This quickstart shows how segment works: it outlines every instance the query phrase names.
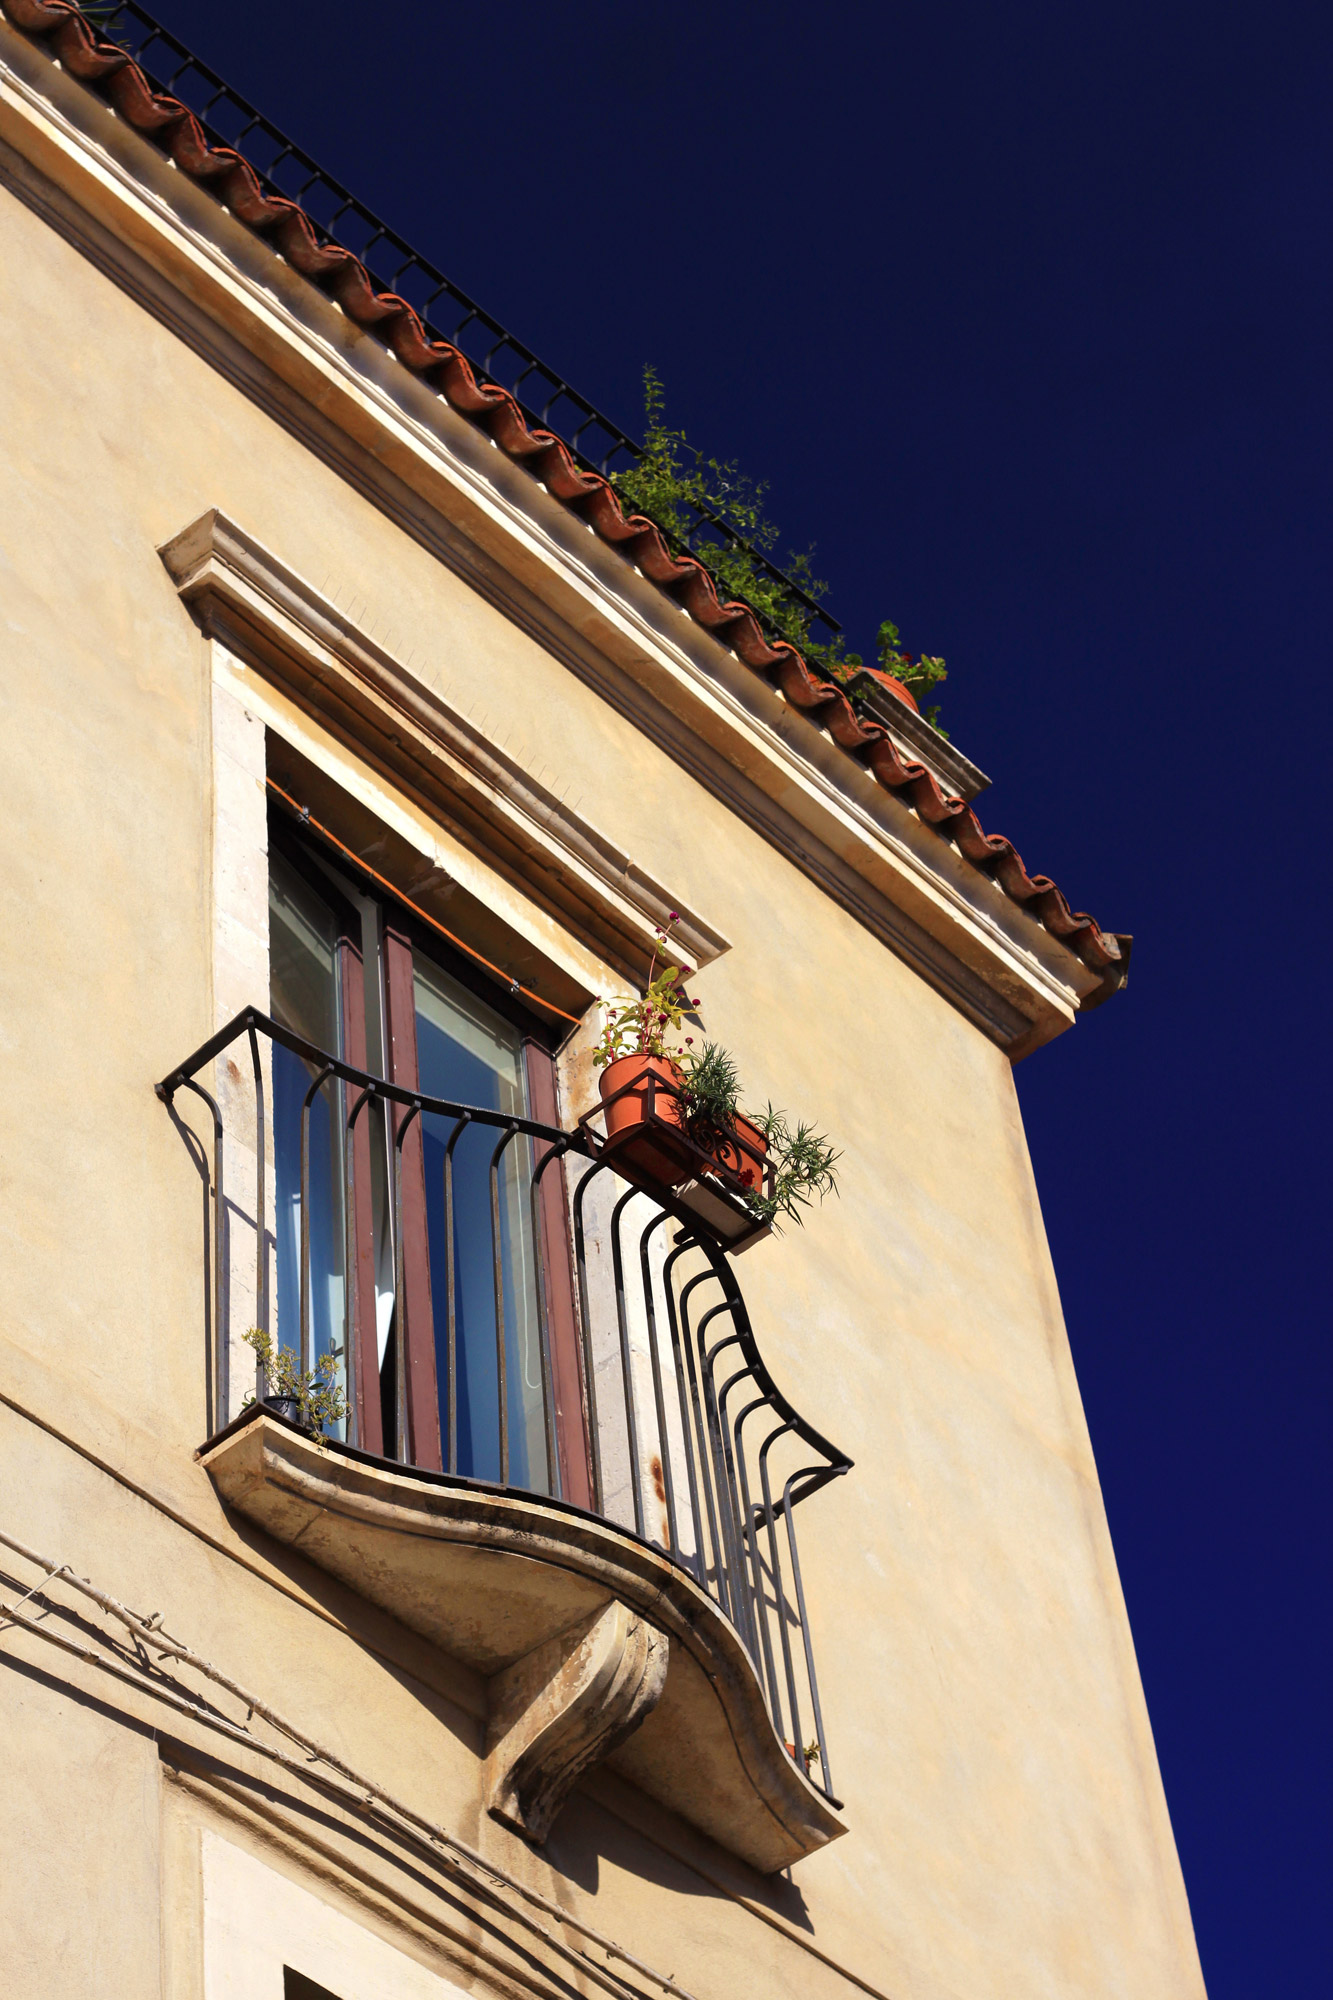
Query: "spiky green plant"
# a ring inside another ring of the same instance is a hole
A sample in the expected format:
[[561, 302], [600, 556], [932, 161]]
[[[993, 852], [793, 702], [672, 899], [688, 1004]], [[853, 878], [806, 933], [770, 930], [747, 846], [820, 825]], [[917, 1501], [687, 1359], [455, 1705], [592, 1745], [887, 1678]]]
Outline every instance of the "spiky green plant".
[[[813, 612], [764, 567], [761, 557], [771, 558], [808, 598], [820, 601], [829, 586], [813, 572], [813, 550], [776, 556], [781, 532], [766, 513], [767, 482], [753, 480], [733, 461], [708, 459], [665, 420], [665, 389], [654, 367], [644, 367], [645, 433], [643, 457], [631, 468], [613, 476], [614, 487], [626, 506], [651, 518], [680, 547], [688, 546], [714, 577], [724, 598], [736, 598], [749, 604], [770, 632], [797, 647], [814, 669], [844, 683], [865, 665], [860, 654], [846, 651], [840, 635], [825, 643], [812, 636]], [[936, 656], [913, 658], [900, 648], [898, 627], [886, 619], [879, 628], [876, 647], [879, 664], [908, 688], [918, 702], [946, 677], [945, 660]], [[734, 543], [690, 538], [703, 509], [723, 518], [742, 540]], [[936, 705], [924, 717], [941, 733]]]

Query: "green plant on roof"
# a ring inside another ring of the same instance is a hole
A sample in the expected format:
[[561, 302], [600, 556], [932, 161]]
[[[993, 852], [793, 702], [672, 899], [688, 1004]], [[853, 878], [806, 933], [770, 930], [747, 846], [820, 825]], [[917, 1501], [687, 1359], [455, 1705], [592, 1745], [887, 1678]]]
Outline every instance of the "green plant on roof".
[[[779, 530], [766, 513], [767, 482], [754, 481], [734, 462], [707, 458], [665, 420], [665, 390], [654, 367], [644, 367], [645, 436], [643, 457], [630, 469], [613, 476], [616, 493], [630, 509], [650, 517], [678, 547], [686, 547], [710, 571], [722, 596], [747, 602], [770, 633], [795, 645], [815, 671], [847, 683], [865, 664], [860, 654], [846, 651], [840, 636], [824, 642], [813, 637], [814, 611], [765, 568], [765, 558], [785, 569], [786, 577], [817, 604], [829, 588], [812, 570], [813, 551], [787, 553], [778, 564]], [[901, 649], [898, 627], [886, 619], [879, 628], [876, 647], [879, 666], [904, 684], [918, 702], [947, 676], [943, 658], [922, 655], [915, 660]], [[740, 539], [734, 542], [688, 540], [702, 510], [721, 517]], [[942, 734], [937, 704], [924, 711], [926, 720]], [[865, 704], [853, 695], [853, 705], [865, 713]]]
[[79, 12], [97, 37], [104, 42], [109, 42], [128, 54], [132, 53], [131, 44], [127, 38], [120, 18], [126, 10], [120, 0], [115, 0], [115, 4], [84, 4], [80, 1]]

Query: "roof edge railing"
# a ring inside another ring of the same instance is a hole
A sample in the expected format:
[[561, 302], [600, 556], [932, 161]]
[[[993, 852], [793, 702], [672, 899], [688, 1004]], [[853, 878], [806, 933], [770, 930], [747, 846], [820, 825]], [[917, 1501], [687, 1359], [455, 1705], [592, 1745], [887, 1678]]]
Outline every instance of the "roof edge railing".
[[[210, 142], [242, 153], [267, 193], [301, 205], [318, 236], [359, 258], [377, 289], [397, 294], [416, 310], [430, 337], [459, 347], [480, 377], [512, 394], [530, 425], [556, 431], [584, 469], [609, 477], [644, 458], [644, 447], [390, 226], [135, 0], [79, 7], [91, 29], [132, 56], [156, 91], [178, 98], [198, 118]], [[832, 637], [843, 629], [815, 598], [715, 510], [694, 505], [695, 518], [684, 538], [656, 523], [675, 549], [704, 559], [709, 535], [744, 551], [775, 588]], [[754, 610], [767, 630], [771, 623]]]

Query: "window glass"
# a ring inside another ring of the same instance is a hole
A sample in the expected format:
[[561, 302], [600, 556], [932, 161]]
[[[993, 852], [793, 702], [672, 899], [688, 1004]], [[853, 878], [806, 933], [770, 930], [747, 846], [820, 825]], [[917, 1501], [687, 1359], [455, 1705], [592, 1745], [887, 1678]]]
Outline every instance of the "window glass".
[[[318, 1069], [275, 1042], [273, 1046], [273, 1099], [276, 1265], [276, 1338], [284, 1347], [301, 1354], [301, 1168], [303, 1120], [308, 1119], [309, 1173], [309, 1286], [310, 1342], [306, 1366], [313, 1368], [326, 1353], [338, 1356], [340, 1386], [344, 1325], [344, 1185], [342, 1135], [337, 1086], [329, 1082], [305, 1105]], [[337, 920], [332, 909], [280, 854], [270, 856], [270, 1011], [278, 1022], [332, 1055], [341, 1054]]]
[[336, 959], [337, 930], [333, 913], [279, 853], [272, 854], [270, 865], [270, 1009], [275, 1019], [323, 1049], [336, 1052], [338, 1003]]
[[[501, 1474], [495, 1251], [490, 1162], [502, 1132], [493, 1126], [464, 1127], [453, 1152], [454, 1287], [457, 1472], [496, 1482]], [[532, 1166], [530, 1141], [519, 1135], [504, 1150], [496, 1171], [510, 1485], [548, 1491], [536, 1268], [529, 1194]], [[527, 1116], [527, 1095], [522, 1039], [517, 1029], [418, 951], [413, 954], [419, 1085], [424, 1094], [516, 1116]], [[429, 1113], [423, 1123], [432, 1296], [445, 1464], [449, 1463], [448, 1250], [444, 1202], [446, 1151], [456, 1121]]]

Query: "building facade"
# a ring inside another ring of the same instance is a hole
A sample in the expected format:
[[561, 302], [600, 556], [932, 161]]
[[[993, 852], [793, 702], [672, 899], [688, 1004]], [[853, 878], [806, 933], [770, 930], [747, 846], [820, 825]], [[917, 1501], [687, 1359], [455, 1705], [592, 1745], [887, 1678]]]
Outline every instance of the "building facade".
[[[1183, 2000], [1204, 1988], [1014, 1090], [1011, 1067], [1118, 990], [1128, 953], [975, 818], [981, 775], [889, 690], [853, 705], [614, 495], [575, 407], [576, 451], [382, 283], [293, 200], [211, 82], [205, 124], [134, 8], [107, 42], [63, 0], [0, 0], [4, 689], [0, 1162], [0, 1713], [6, 1810], [0, 1896], [7, 1995], [446, 2000], [446, 1995], [887, 1995], [889, 2000]], [[737, 1060], [749, 1103], [787, 1106], [834, 1136], [841, 1192], [784, 1232], [764, 1227], [762, 1161], [685, 1135], [670, 1089], [602, 1110], [594, 1045], [661, 963], [662, 935], [690, 964], [689, 1000]], [[283, 1358], [334, 1392], [321, 1430], [283, 1375]]]

